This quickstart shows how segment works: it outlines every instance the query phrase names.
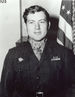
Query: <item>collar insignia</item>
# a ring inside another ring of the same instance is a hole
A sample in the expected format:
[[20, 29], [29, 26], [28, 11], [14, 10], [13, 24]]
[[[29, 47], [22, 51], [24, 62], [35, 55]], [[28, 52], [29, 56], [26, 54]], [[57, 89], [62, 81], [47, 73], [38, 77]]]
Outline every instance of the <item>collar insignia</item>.
[[24, 59], [21, 57], [19, 57], [18, 60], [20, 62], [22, 62]]

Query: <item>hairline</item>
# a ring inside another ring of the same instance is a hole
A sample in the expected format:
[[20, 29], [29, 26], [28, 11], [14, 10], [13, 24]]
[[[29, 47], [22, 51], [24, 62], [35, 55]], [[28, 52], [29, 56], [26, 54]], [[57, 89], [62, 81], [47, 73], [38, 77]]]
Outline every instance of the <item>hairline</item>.
[[[30, 14], [35, 14], [37, 12], [43, 12], [44, 13], [46, 17], [47, 23], [49, 23], [49, 19], [48, 21], [49, 17], [49, 13], [42, 7], [37, 5], [33, 6], [32, 6], [26, 9], [23, 15], [23, 17], [26, 24], [27, 20], [27, 16]], [[24, 16], [25, 14], [25, 18]]]

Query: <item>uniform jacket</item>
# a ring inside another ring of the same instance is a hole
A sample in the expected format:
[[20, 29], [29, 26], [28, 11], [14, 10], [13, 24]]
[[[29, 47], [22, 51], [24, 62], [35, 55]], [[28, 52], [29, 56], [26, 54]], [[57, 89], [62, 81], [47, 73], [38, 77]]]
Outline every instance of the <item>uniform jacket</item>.
[[68, 49], [64, 47], [59, 45], [58, 43], [54, 42], [47, 41], [47, 42], [45, 47], [40, 61], [38, 61], [38, 60], [33, 52], [33, 51], [29, 42], [26, 42], [9, 50], [6, 56], [4, 63], [3, 72], [2, 70], [1, 87], [1, 97], [36, 97], [36, 92], [39, 91], [44, 93], [44, 97], [75, 97], [75, 63], [75, 59], [73, 53]]

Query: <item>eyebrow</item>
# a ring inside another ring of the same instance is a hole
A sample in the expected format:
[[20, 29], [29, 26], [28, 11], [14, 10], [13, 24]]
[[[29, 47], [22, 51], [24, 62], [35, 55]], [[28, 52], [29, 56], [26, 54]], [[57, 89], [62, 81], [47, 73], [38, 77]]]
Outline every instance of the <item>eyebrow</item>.
[[33, 21], [34, 22], [36, 20], [27, 20], [28, 22]]
[[48, 21], [45, 19], [41, 19], [38, 21], [43, 21], [41, 20]]
[[[35, 22], [35, 20], [27, 20], [28, 22], [33, 21], [31, 22]], [[38, 21], [43, 21], [41, 20], [48, 21], [45, 19], [41, 19]]]

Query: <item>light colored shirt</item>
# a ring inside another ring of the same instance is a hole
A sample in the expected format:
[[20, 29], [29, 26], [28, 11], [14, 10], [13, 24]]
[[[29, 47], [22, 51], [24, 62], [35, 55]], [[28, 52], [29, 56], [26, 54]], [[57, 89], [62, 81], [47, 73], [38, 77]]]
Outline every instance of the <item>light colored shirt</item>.
[[35, 55], [38, 59], [40, 62], [41, 56], [42, 54], [46, 43], [47, 39], [43, 39], [43, 40], [38, 42], [30, 38], [29, 37], [29, 41], [30, 43], [32, 48]]

